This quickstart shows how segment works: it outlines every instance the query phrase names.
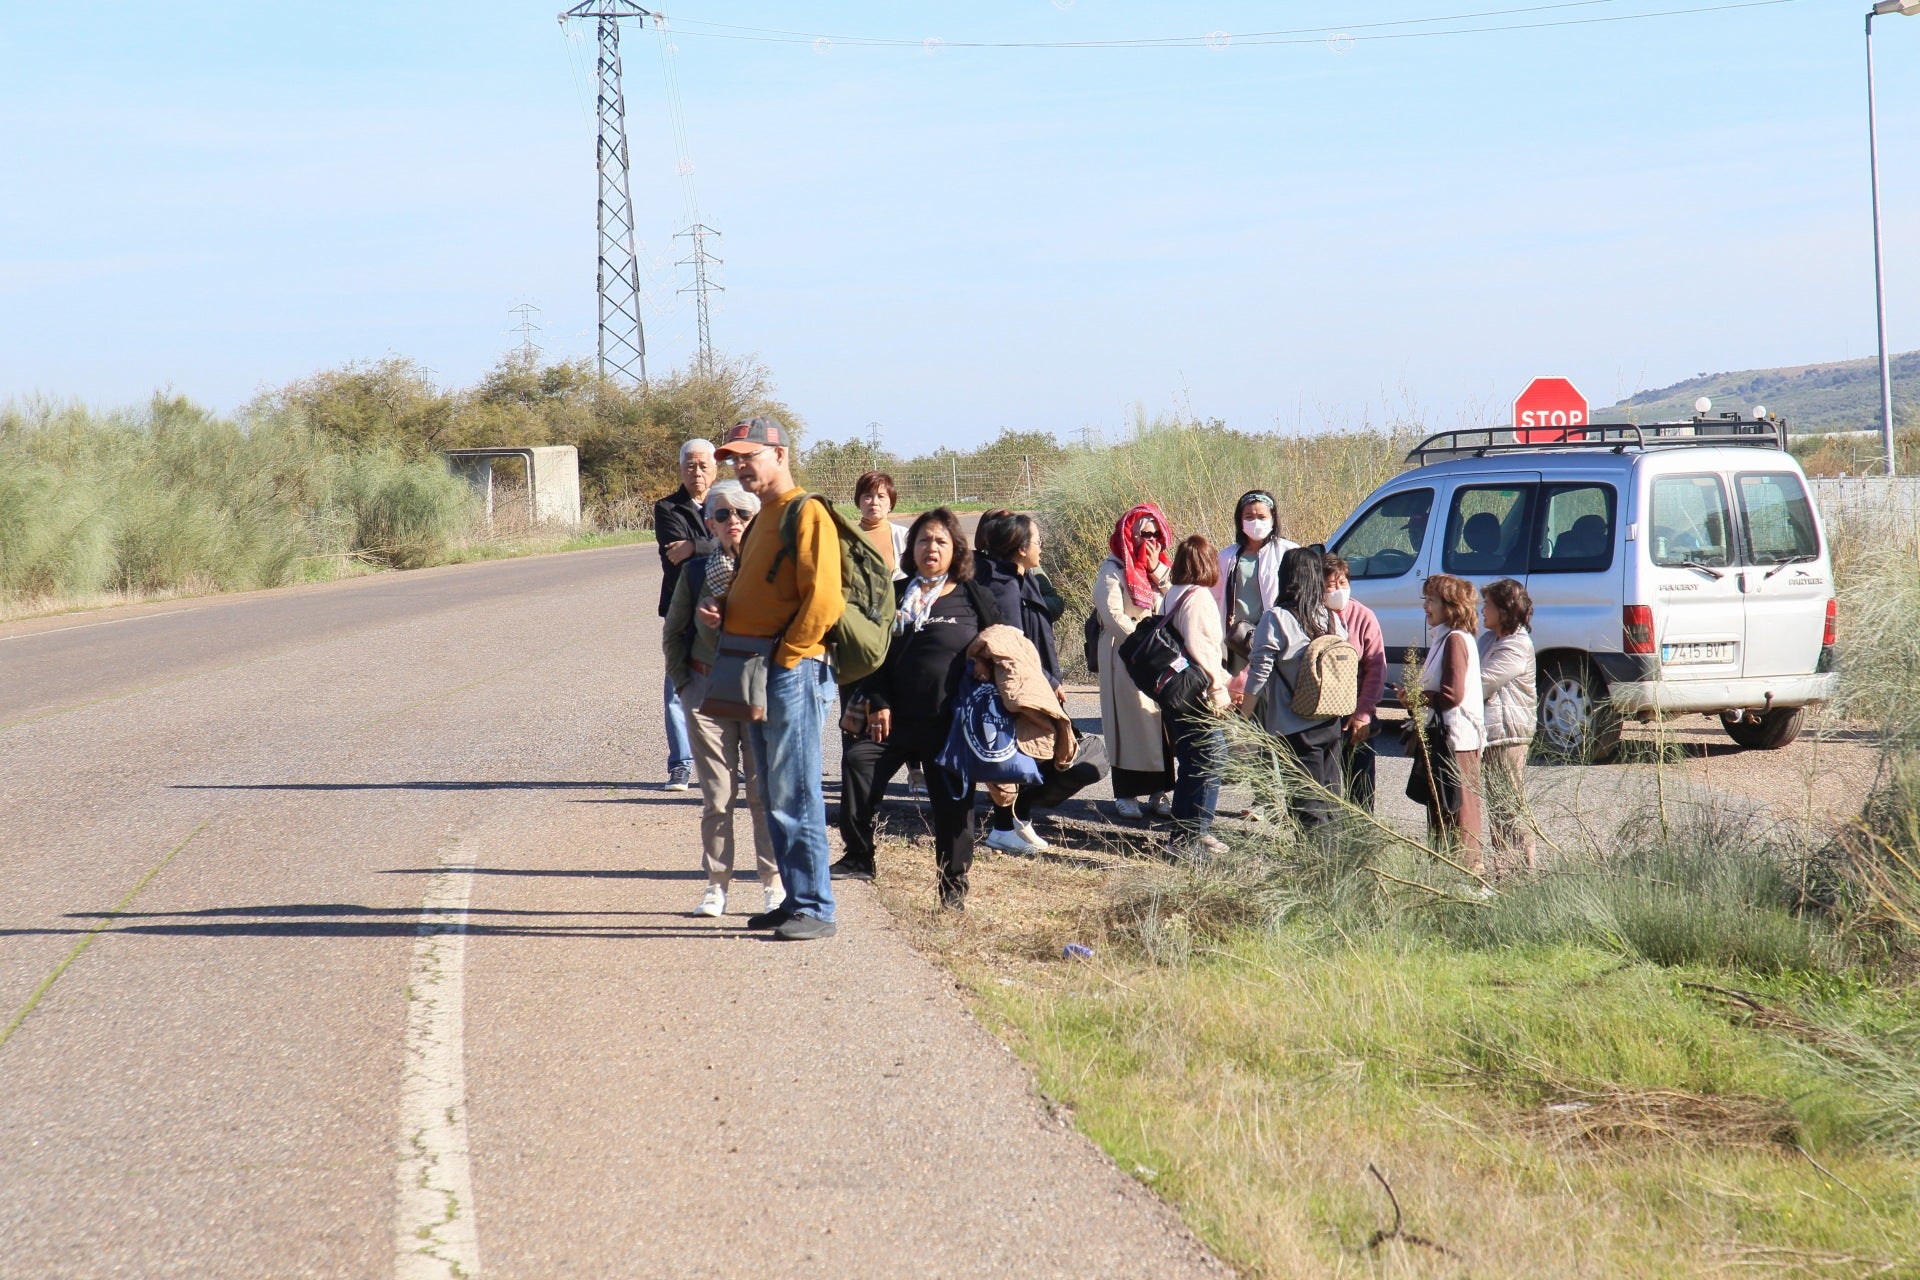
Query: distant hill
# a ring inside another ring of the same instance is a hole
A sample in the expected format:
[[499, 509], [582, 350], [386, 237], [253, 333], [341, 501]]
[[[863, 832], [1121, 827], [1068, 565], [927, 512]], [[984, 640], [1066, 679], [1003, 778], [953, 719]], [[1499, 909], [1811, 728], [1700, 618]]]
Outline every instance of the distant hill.
[[[1714, 402], [1714, 412], [1747, 411], [1758, 405], [1786, 418], [1793, 433], [1877, 428], [1879, 424], [1878, 361], [1871, 359], [1712, 374], [1639, 393], [1607, 409], [1594, 409], [1594, 420], [1646, 422], [1690, 419], [1695, 400], [1704, 394]], [[1920, 427], [1920, 350], [1894, 356], [1891, 362], [1896, 425]]]

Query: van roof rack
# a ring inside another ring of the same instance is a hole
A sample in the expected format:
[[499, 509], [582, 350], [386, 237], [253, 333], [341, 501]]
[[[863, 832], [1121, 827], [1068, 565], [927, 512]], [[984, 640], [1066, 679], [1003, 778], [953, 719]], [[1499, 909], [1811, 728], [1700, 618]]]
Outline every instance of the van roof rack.
[[[1513, 427], [1459, 429], [1431, 434], [1409, 452], [1405, 460], [1412, 465], [1463, 457], [1483, 457], [1492, 454], [1598, 449], [1619, 453], [1627, 450], [1697, 446], [1710, 447], [1741, 446], [1786, 450], [1788, 437], [1785, 418], [1746, 419], [1732, 412], [1714, 417], [1697, 417], [1687, 422], [1591, 424], [1563, 429], [1559, 440], [1519, 440]], [[1554, 429], [1533, 428], [1528, 434], [1545, 437]]]

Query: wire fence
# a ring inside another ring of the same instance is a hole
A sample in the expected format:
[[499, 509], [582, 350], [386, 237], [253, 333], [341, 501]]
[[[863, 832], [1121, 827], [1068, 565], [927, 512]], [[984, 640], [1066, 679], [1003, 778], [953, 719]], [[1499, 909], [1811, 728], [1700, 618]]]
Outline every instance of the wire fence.
[[883, 459], [877, 468], [868, 462], [844, 459], [803, 466], [800, 481], [808, 490], [825, 494], [837, 502], [852, 503], [858, 478], [870, 470], [881, 469], [891, 476], [898, 494], [897, 506], [919, 508], [947, 505], [1028, 507], [1046, 479], [1046, 462], [1029, 456], [975, 462], [955, 454], [907, 460]]
[[1816, 477], [1811, 480], [1814, 496], [1824, 521], [1830, 530], [1842, 528], [1861, 536], [1890, 535], [1920, 541], [1920, 476], [1902, 476], [1891, 478], [1884, 477]]

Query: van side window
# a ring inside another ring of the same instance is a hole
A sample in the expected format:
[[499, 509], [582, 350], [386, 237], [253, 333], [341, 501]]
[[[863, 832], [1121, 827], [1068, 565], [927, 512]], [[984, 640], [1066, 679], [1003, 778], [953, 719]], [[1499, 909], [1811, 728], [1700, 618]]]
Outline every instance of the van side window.
[[1656, 566], [1681, 567], [1690, 562], [1713, 567], [1727, 566], [1731, 560], [1729, 510], [1724, 489], [1717, 475], [1660, 477], [1653, 482], [1651, 493], [1651, 560]]
[[1585, 483], [1542, 486], [1533, 544], [1531, 573], [1600, 572], [1610, 569], [1614, 553], [1616, 492], [1612, 485]]
[[1809, 501], [1799, 478], [1791, 473], [1747, 473], [1737, 476], [1739, 501], [1745, 529], [1746, 563], [1767, 564], [1818, 555], [1819, 540]]
[[1434, 495], [1431, 487], [1391, 493], [1370, 508], [1332, 549], [1348, 561], [1352, 580], [1401, 577], [1413, 568], [1423, 544]]
[[1526, 574], [1529, 508], [1534, 486], [1527, 484], [1502, 485], [1464, 486], [1455, 491], [1449, 516], [1442, 560], [1445, 573], [1476, 576]]

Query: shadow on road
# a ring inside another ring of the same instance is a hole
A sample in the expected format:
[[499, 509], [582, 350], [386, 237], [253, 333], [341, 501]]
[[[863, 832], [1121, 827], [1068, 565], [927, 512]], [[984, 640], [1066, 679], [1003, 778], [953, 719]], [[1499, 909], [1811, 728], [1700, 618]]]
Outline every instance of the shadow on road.
[[[344, 904], [274, 904], [206, 909], [179, 913], [73, 912], [65, 917], [76, 921], [116, 920], [112, 928], [77, 923], [71, 927], [0, 929], [0, 937], [86, 935], [101, 932], [136, 935], [194, 937], [413, 938], [439, 918], [466, 918], [462, 933], [485, 937], [557, 938], [624, 941], [691, 938], [764, 940], [767, 935], [747, 932], [743, 916], [707, 924], [691, 924], [681, 912], [594, 912], [497, 909], [384, 908]], [[548, 918], [553, 924], [508, 924], [472, 920], [476, 917]], [[581, 917], [619, 917], [622, 922], [597, 925], [566, 922]], [[660, 922], [639, 925], [640, 919]]]

